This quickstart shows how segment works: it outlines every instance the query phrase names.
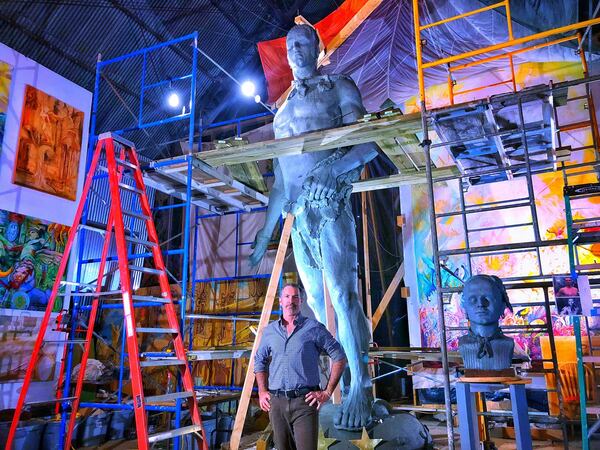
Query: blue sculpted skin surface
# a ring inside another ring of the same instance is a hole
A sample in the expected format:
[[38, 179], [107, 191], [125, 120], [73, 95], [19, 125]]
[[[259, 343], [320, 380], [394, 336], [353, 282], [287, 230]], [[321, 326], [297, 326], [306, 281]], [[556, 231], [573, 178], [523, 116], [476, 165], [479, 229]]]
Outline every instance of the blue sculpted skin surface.
[[460, 338], [458, 346], [466, 369], [494, 370], [510, 369], [514, 351], [514, 341], [503, 334], [499, 326], [499, 321], [506, 308], [512, 309], [502, 282], [498, 277], [486, 275], [475, 275], [465, 283], [461, 304], [467, 315], [470, 323], [469, 333]]
[[[370, 332], [358, 295], [357, 248], [356, 231], [350, 203], [351, 183], [357, 179], [363, 166], [377, 155], [377, 146], [371, 142], [350, 147], [276, 158], [274, 166], [275, 180], [271, 193], [264, 226], [256, 235], [254, 252], [249, 259], [252, 265], [258, 264], [263, 256], [281, 213], [290, 212], [295, 216], [292, 238], [296, 265], [307, 294], [307, 301], [319, 321], [326, 324], [323, 284], [325, 278], [337, 318], [338, 338], [346, 353], [351, 377], [348, 392], [334, 420], [335, 427], [343, 429], [360, 429], [371, 421], [372, 387], [367, 367]], [[283, 138], [354, 123], [366, 113], [360, 94], [352, 79], [342, 75], [320, 75], [316, 64], [319, 51], [318, 37], [312, 28], [306, 25], [292, 27], [287, 36], [287, 55], [294, 77], [292, 89], [286, 101], [276, 114], [273, 125], [275, 138]]]

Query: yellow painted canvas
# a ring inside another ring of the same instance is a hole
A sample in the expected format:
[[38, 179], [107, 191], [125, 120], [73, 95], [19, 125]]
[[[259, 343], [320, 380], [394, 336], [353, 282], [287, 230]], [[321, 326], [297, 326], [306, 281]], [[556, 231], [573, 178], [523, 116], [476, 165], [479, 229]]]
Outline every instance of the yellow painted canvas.
[[0, 61], [0, 152], [1, 150], [4, 134], [4, 130], [8, 108], [9, 92], [11, 82], [12, 68], [7, 62]]
[[81, 152], [84, 113], [32, 86], [27, 85], [25, 92], [25, 98], [19, 134], [19, 140], [13, 178], [13, 183], [75, 201], [76, 196], [79, 161]]

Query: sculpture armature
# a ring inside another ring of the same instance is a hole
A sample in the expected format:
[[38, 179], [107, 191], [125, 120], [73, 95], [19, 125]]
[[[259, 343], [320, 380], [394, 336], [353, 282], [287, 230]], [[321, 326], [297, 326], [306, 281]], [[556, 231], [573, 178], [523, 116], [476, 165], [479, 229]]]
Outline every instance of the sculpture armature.
[[506, 308], [512, 309], [506, 290], [501, 280], [497, 276], [483, 275], [475, 275], [465, 282], [461, 304], [469, 319], [470, 324], [469, 333], [459, 338], [458, 347], [466, 369], [491, 370], [501, 370], [510, 368], [514, 351], [514, 340], [504, 335], [499, 326], [499, 320]]
[[[254, 252], [249, 259], [254, 266], [261, 260], [281, 212], [291, 212], [295, 217], [292, 238], [296, 264], [307, 293], [307, 301], [319, 321], [326, 324], [323, 285], [323, 275], [337, 316], [338, 338], [346, 353], [351, 376], [349, 390], [334, 421], [335, 427], [345, 429], [359, 429], [369, 423], [372, 403], [371, 383], [367, 368], [369, 337], [369, 327], [358, 298], [357, 247], [355, 225], [350, 202], [353, 181], [357, 180], [363, 165], [378, 155], [376, 144], [368, 143], [351, 147], [277, 158], [274, 165], [275, 181], [271, 191], [265, 225], [256, 235]], [[364, 115], [365, 111], [359, 91], [351, 78], [343, 75], [320, 75], [316, 66], [319, 50], [319, 40], [315, 30], [307, 25], [296, 25], [287, 34], [287, 48], [288, 60], [294, 75], [293, 87], [285, 103], [278, 111], [274, 120], [275, 138], [283, 138], [313, 131], [336, 127], [355, 122]]]

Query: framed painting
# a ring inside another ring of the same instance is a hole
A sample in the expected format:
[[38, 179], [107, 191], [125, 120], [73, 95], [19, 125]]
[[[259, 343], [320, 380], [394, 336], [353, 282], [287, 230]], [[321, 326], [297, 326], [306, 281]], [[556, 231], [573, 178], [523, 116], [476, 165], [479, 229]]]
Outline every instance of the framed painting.
[[28, 84], [25, 90], [25, 98], [19, 134], [19, 139], [12, 183], [22, 186], [44, 192], [74, 201], [76, 197], [79, 162], [80, 158], [84, 113]]
[[10, 83], [11, 85], [12, 68], [9, 64], [0, 60], [0, 151], [1, 151], [4, 134], [4, 129], [5, 125], [8, 106]]

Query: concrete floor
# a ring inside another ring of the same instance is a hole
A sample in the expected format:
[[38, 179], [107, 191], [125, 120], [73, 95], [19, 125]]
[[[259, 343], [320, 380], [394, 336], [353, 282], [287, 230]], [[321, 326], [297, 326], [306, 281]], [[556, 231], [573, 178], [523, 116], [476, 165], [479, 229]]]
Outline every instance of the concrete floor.
[[[435, 448], [441, 450], [447, 450], [448, 448], [446, 425], [437, 421], [430, 419], [423, 419], [420, 421], [427, 426], [434, 439]], [[537, 450], [565, 450], [562, 442], [559, 443], [547, 441], [533, 441], [533, 448]], [[493, 437], [492, 439], [498, 450], [516, 450], [516, 444], [514, 440]], [[581, 440], [570, 440], [568, 446], [569, 450], [577, 450], [582, 448]], [[455, 429], [455, 436], [456, 450], [460, 450], [460, 438], [457, 427]]]

